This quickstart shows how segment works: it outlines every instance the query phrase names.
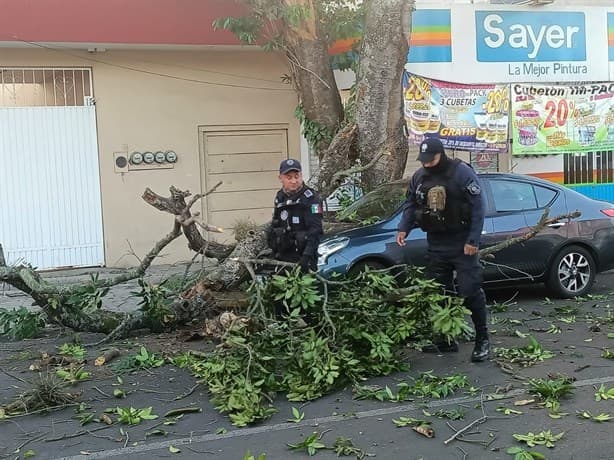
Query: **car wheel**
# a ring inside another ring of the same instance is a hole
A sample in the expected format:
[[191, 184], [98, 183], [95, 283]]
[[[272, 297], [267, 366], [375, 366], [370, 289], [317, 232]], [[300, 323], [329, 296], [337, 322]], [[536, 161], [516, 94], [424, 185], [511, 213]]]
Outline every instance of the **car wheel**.
[[374, 260], [366, 260], [357, 262], [349, 271], [348, 274], [352, 277], [356, 276], [367, 268], [370, 270], [378, 270], [387, 268], [387, 266], [381, 262]]
[[550, 271], [549, 277], [546, 284], [550, 290], [559, 297], [564, 298], [569, 298], [586, 294], [591, 288], [595, 279], [596, 271], [596, 265], [593, 257], [589, 251], [579, 246], [572, 245], [561, 250], [554, 259]]

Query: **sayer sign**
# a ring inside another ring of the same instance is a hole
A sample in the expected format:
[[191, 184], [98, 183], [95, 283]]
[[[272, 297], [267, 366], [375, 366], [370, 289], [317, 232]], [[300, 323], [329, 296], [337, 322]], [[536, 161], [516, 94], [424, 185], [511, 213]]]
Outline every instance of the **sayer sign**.
[[581, 12], [557, 12], [553, 11], [543, 12], [475, 11], [476, 22], [477, 62], [519, 62], [586, 61], [586, 37], [585, 14]]

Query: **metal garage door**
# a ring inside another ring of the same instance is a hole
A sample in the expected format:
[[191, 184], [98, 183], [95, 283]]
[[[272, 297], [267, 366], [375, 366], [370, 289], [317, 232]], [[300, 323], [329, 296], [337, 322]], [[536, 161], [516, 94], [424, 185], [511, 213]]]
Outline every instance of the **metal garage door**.
[[91, 78], [87, 69], [0, 69], [2, 96], [0, 110], [0, 241], [3, 245], [8, 264], [24, 260], [41, 269], [103, 265], [104, 259], [95, 106], [87, 105], [91, 99]]
[[[203, 130], [203, 149], [204, 189], [212, 187], [219, 181], [223, 182], [214, 194], [208, 196], [205, 204], [208, 222], [229, 230], [233, 228], [237, 220], [249, 218], [259, 224], [270, 220], [272, 213], [272, 205], [275, 192], [279, 189], [278, 170], [280, 161], [288, 157], [287, 131], [285, 127], [264, 128], [260, 127], [251, 127], [243, 129], [231, 126], [225, 130], [217, 128], [215, 131]], [[229, 239], [233, 236], [227, 231], [222, 239]]]

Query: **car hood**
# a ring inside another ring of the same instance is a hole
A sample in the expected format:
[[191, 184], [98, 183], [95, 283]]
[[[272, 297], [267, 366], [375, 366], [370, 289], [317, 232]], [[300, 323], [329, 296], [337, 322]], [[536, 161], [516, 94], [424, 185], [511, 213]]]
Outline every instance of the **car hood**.
[[339, 226], [326, 231], [322, 242], [336, 238], [342, 237], [355, 238], [372, 235], [379, 232], [384, 229], [385, 221], [363, 226], [358, 223], [342, 223], [347, 226]]

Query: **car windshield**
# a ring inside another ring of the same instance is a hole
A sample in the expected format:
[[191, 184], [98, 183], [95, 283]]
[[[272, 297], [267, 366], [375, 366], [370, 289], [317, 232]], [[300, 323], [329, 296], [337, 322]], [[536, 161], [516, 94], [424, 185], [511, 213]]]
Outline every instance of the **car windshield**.
[[398, 181], [385, 184], [370, 192], [363, 196], [343, 210], [338, 213], [337, 218], [342, 221], [348, 221], [383, 220], [392, 216], [398, 209], [405, 199], [408, 183], [407, 181]]

